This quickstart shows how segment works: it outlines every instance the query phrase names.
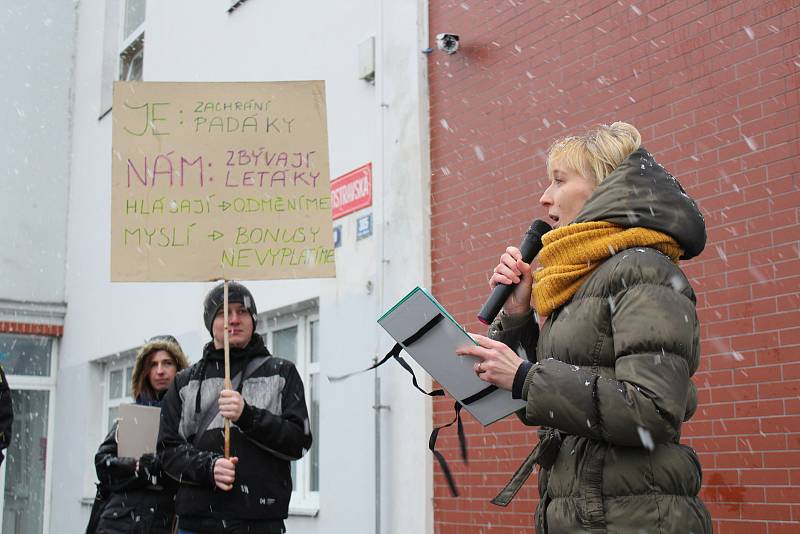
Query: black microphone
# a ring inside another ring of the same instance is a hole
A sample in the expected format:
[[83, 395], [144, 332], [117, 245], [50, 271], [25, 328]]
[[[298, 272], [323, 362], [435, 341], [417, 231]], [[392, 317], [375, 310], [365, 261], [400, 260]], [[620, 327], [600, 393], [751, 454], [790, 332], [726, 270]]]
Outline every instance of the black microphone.
[[[544, 221], [536, 219], [532, 224], [525, 234], [519, 248], [522, 255], [522, 260], [526, 263], [531, 263], [542, 248], [542, 236], [553, 228], [549, 224]], [[506, 284], [497, 284], [477, 316], [478, 320], [485, 325], [489, 325], [495, 318], [512, 292], [516, 284], [504, 285]]]

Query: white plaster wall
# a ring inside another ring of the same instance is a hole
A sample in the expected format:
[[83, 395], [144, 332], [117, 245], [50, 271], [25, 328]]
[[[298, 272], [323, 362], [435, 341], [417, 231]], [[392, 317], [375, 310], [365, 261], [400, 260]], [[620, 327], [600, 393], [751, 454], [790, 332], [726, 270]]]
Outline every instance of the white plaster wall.
[[[396, 2], [385, 0], [380, 3], [382, 26], [379, 39], [379, 55], [384, 74], [378, 78], [377, 88], [383, 109], [382, 122], [381, 172], [384, 178], [376, 188], [379, 206], [378, 213], [380, 260], [378, 283], [381, 314], [417, 285], [430, 288], [430, 180], [427, 63], [421, 51], [428, 46], [427, 23], [428, 4], [426, 0]], [[432, 419], [431, 400], [411, 387], [409, 375], [395, 364], [381, 371], [386, 380], [383, 404], [390, 405], [390, 410], [383, 413], [383, 440], [387, 445], [384, 451], [383, 479], [382, 532], [433, 533], [432, 456], [427, 447]], [[414, 367], [423, 387], [430, 391], [430, 377], [410, 358], [406, 358]], [[385, 332], [380, 331], [378, 345], [384, 352], [394, 342]]]
[[74, 4], [66, 1], [31, 0], [24, 2], [5, 2], [0, 15], [0, 48], [4, 57], [0, 64], [0, 161], [0, 226], [3, 236], [0, 249], [0, 299], [40, 302], [64, 302], [65, 230], [69, 164], [69, 111], [74, 23]]
[[[377, 317], [413, 286], [429, 284], [427, 121], [424, 45], [426, 1], [355, 0], [337, 1], [249, 0], [229, 15], [227, 0], [151, 2], [147, 6], [144, 78], [149, 81], [255, 81], [321, 79], [326, 81], [331, 177], [335, 177], [365, 163], [373, 161], [375, 206], [335, 221], [343, 226], [343, 247], [336, 249], [337, 279], [246, 283], [252, 289], [260, 312], [319, 296], [323, 377], [369, 366], [373, 357], [388, 350], [392, 344], [375, 323]], [[101, 367], [90, 361], [135, 346], [154, 333], [175, 333], [194, 362], [208, 336], [202, 323], [202, 298], [211, 284], [126, 284], [109, 282], [111, 117], [99, 120], [104, 6], [103, 0], [81, 0], [79, 7], [71, 178], [66, 293], [68, 304], [59, 375], [52, 514], [56, 519], [50, 532], [80, 532], [89, 512], [79, 499], [90, 495], [94, 477], [92, 457], [99, 442], [102, 401]], [[363, 374], [337, 385], [322, 381], [320, 425], [321, 461], [320, 509], [317, 518], [291, 516], [287, 523], [290, 533], [375, 532], [375, 495], [373, 374]], [[430, 459], [426, 446], [430, 424], [430, 402], [410, 386], [408, 374], [391, 362], [381, 371], [385, 401], [392, 409], [382, 415], [382, 532], [432, 532]], [[357, 45], [371, 34], [378, 36], [378, 80], [374, 86], [357, 79]], [[374, 237], [356, 242], [355, 218], [372, 210], [375, 223]]]

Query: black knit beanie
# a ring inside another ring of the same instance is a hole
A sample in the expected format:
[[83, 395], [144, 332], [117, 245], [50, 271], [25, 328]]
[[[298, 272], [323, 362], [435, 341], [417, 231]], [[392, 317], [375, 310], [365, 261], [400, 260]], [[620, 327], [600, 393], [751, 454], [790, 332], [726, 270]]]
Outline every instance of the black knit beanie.
[[[212, 327], [213, 321], [217, 313], [224, 303], [224, 282], [212, 288], [206, 296], [204, 302], [204, 321], [209, 333], [213, 336]], [[253, 297], [249, 290], [244, 286], [236, 282], [228, 282], [228, 299], [229, 303], [240, 303], [247, 309], [251, 316], [255, 328], [257, 317], [257, 308]]]

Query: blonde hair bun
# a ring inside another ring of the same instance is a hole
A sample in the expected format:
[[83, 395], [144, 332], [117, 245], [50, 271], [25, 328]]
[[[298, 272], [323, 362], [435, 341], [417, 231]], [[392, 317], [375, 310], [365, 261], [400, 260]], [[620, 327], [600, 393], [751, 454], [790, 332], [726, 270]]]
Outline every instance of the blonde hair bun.
[[559, 163], [588, 178], [593, 178], [598, 185], [631, 154], [641, 146], [641, 136], [639, 132], [633, 125], [623, 122], [615, 122], [610, 125], [602, 125], [582, 136], [567, 137], [557, 140], [549, 149], [547, 162], [548, 174], [552, 176], [552, 168], [554, 164]]

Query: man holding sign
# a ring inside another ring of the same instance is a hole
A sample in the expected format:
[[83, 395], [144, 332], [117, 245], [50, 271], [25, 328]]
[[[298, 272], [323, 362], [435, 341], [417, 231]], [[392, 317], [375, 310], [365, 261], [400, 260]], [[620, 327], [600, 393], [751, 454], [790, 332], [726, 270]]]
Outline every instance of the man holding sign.
[[[228, 330], [232, 388], [224, 389], [224, 334], [223, 283], [214, 287], [204, 299], [204, 321], [213, 339], [205, 346], [202, 360], [177, 376], [164, 399], [159, 437], [159, 448], [166, 473], [181, 483], [175, 500], [179, 531], [188, 534], [221, 533], [277, 534], [285, 532], [283, 520], [287, 517], [292, 485], [289, 462], [301, 458], [313, 443], [301, 377], [291, 362], [270, 355], [260, 335], [254, 335], [257, 311], [252, 294], [242, 285], [231, 281], [229, 285], [228, 310]], [[224, 458], [223, 417], [231, 421], [231, 458]]]
[[[324, 81], [286, 82], [114, 82], [111, 223], [111, 281], [120, 282], [299, 279], [336, 276], [331, 216]], [[292, 362], [272, 357], [255, 331], [256, 304], [245, 286], [227, 282], [212, 289], [205, 300], [204, 321], [212, 337], [200, 362], [177, 376], [163, 402], [159, 439], [165, 472], [180, 482], [175, 504], [181, 530], [186, 533], [283, 533], [292, 486], [289, 461], [299, 459], [312, 444], [302, 382]]]

